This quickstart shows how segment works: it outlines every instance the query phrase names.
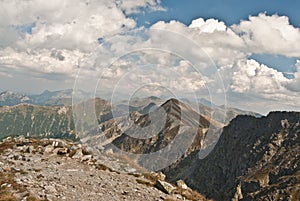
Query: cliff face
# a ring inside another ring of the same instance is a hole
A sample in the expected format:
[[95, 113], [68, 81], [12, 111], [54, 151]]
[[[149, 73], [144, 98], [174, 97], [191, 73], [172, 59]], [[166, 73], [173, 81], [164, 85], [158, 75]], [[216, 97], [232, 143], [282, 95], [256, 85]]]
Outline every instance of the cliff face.
[[228, 126], [224, 128], [223, 132], [214, 150], [205, 158], [200, 160], [197, 153], [193, 153], [174, 168], [165, 169], [165, 172], [170, 180], [183, 179], [193, 188], [213, 199], [222, 201], [227, 200], [300, 200], [300, 113], [292, 112], [272, 112], [267, 117], [257, 118], [250, 116], [239, 116], [230, 122]]

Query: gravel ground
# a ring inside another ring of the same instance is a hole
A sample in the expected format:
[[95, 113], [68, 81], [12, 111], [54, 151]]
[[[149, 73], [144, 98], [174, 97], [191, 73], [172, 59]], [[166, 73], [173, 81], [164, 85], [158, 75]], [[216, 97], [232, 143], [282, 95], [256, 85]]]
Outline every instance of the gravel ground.
[[[55, 148], [49, 141], [47, 146], [45, 142], [42, 147], [31, 143], [24, 143], [20, 145], [11, 147], [7, 149], [3, 149], [4, 145], [0, 144], [2, 147], [0, 158], [0, 172], [5, 173], [13, 173], [15, 182], [27, 190], [20, 192], [10, 184], [2, 183], [1, 188], [11, 188], [17, 200], [28, 200], [29, 195], [42, 200], [57, 201], [55, 200], [77, 201], [89, 200], [102, 201], [142, 201], [179, 200], [185, 200], [179, 195], [168, 195], [154, 187], [142, 184], [136, 180], [149, 181], [140, 174], [135, 175], [120, 171], [115, 171], [103, 164], [109, 159], [106, 157], [97, 157], [102, 159], [95, 160], [95, 156], [79, 154], [82, 150], [77, 148], [75, 155], [71, 158], [65, 147]], [[118, 161], [114, 159], [110, 161]]]

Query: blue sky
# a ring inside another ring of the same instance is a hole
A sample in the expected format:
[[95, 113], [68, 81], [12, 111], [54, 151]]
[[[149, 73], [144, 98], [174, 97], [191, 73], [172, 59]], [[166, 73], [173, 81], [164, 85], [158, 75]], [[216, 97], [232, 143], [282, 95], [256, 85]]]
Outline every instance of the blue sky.
[[205, 18], [215, 18], [220, 19], [226, 23], [226, 25], [230, 25], [238, 23], [243, 19], [247, 19], [249, 15], [256, 15], [262, 12], [267, 12], [267, 14], [276, 14], [282, 15], [289, 16], [291, 23], [300, 28], [299, 8], [300, 10], [300, 1], [296, 0], [252, 0], [250, 1], [242, 0], [176, 0], [162, 0], [162, 6], [168, 10], [165, 12], [145, 12], [138, 14], [132, 15], [137, 21], [139, 25], [147, 26], [161, 20], [167, 21], [172, 20], [177, 20], [186, 24], [189, 24], [192, 20], [200, 17]]

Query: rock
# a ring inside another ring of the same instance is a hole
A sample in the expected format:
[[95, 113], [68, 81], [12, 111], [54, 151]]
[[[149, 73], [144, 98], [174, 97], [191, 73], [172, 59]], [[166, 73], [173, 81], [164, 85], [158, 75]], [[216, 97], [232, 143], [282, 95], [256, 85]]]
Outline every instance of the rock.
[[239, 184], [236, 189], [236, 193], [235, 193], [233, 198], [232, 201], [238, 201], [242, 199], [243, 199], [242, 189], [241, 188], [241, 184]]
[[126, 167], [125, 170], [126, 172], [130, 174], [134, 174], [137, 170], [134, 168], [130, 167]]
[[62, 141], [56, 140], [52, 142], [52, 146], [55, 148], [60, 147], [58, 148], [62, 148], [66, 146], [66, 145], [67, 144]]
[[35, 150], [34, 146], [25, 146], [24, 149], [23, 149], [25, 153], [34, 153], [35, 151]]
[[182, 180], [178, 180], [176, 183], [178, 187], [179, 187], [183, 189], [188, 189], [188, 187], [184, 181]]
[[12, 170], [10, 166], [4, 166], [2, 169], [6, 172], [10, 172]]
[[40, 154], [44, 154], [44, 147], [40, 146], [38, 146], [35, 151]]
[[255, 192], [259, 190], [260, 190], [261, 187], [259, 182], [257, 181], [248, 181], [250, 182], [244, 181], [241, 186], [241, 188], [240, 186], [242, 192]]
[[47, 145], [45, 148], [44, 152], [48, 154], [52, 152], [53, 152], [54, 148], [52, 145]]
[[165, 193], [170, 194], [175, 190], [176, 190], [176, 187], [175, 187], [171, 184], [161, 180], [157, 180], [154, 186], [161, 191]]
[[58, 152], [60, 148], [54, 148], [54, 150], [52, 152], [55, 156]]
[[91, 155], [92, 153], [92, 148], [90, 147], [82, 147], [82, 151], [83, 155]]
[[[118, 170], [127, 168], [133, 172], [139, 172], [134, 168], [120, 159], [113, 156], [107, 156], [100, 152], [97, 156], [95, 150], [93, 154], [84, 155], [82, 148], [76, 145], [63, 147], [58, 147], [54, 148], [48, 141], [36, 140], [30, 143], [33, 147], [41, 146], [46, 152], [54, 152], [64, 155], [60, 156], [56, 154], [47, 155], [43, 155], [32, 153], [24, 153], [18, 146], [13, 146], [9, 153], [6, 151], [0, 153], [0, 170], [2, 166], [4, 175], [13, 175], [16, 183], [23, 192], [14, 191], [14, 183], [4, 182], [10, 185], [16, 200], [47, 200], [51, 201], [64, 200], [126, 200], [137, 201], [141, 200], [145, 201], [160, 200], [165, 199], [165, 194], [161, 191], [172, 192], [172, 185], [160, 180], [158, 185], [162, 190], [152, 187], [155, 183], [155, 179], [152, 183], [147, 179], [149, 186], [145, 183], [139, 183], [137, 180], [140, 176], [142, 180], [142, 174], [136, 177], [125, 172], [119, 172], [109, 167], [118, 167]], [[72, 147], [76, 153], [74, 155], [75, 160], [67, 155], [71, 153]], [[184, 200], [185, 198], [176, 199], [177, 195], [172, 194], [169, 199], [175, 198], [174, 200]], [[163, 179], [165, 178], [163, 174], [156, 173], [156, 177]], [[23, 161], [23, 156], [31, 159]], [[10, 154], [12, 159], [6, 158]], [[6, 184], [2, 187], [8, 188]], [[106, 165], [99, 165], [100, 162]], [[27, 149], [29, 145], [24, 145]], [[16, 161], [13, 160], [15, 157]]]
[[81, 159], [83, 155], [82, 150], [83, 149], [78, 149], [77, 151], [76, 149], [76, 153], [71, 157], [74, 159]]
[[46, 193], [50, 193], [53, 194], [57, 193], [57, 191], [55, 187], [51, 186], [47, 186], [45, 187], [44, 188]]
[[184, 177], [185, 181], [201, 193], [205, 193], [209, 197], [216, 201], [231, 200], [240, 200], [241, 196], [245, 200], [290, 200], [293, 195], [299, 195], [290, 189], [298, 189], [295, 191], [299, 192], [297, 184], [299, 184], [292, 179], [296, 179], [300, 172], [299, 170], [300, 137], [299, 133], [300, 129], [300, 112], [271, 112], [265, 117], [261, 118], [257, 118], [250, 116], [239, 116], [232, 120], [229, 125], [224, 127], [217, 144], [213, 147], [213, 151], [204, 158], [199, 158], [199, 154], [192, 155], [170, 168], [165, 169], [164, 172], [170, 180], [175, 181]]
[[158, 174], [157, 172], [159, 180], [165, 181], [166, 177], [166, 175], [161, 172], [159, 172]]
[[[15, 154], [17, 155], [13, 155], [13, 159], [16, 160], [21, 160], [25, 161], [26, 159], [25, 155], [21, 155]], [[10, 158], [9, 156], [8, 158]]]
[[15, 142], [20, 143], [21, 142], [25, 142], [26, 140], [26, 138], [22, 135], [14, 138]]
[[17, 160], [19, 159], [15, 159], [15, 156], [17, 155], [11, 154], [7, 156], [8, 159], [12, 159]]
[[7, 138], [2, 140], [2, 142], [12, 142], [13, 138], [11, 137], [7, 137]]
[[166, 176], [161, 172], [155, 173], [157, 172], [151, 172], [152, 177], [153, 177], [159, 180], [165, 181]]
[[68, 152], [69, 151], [68, 148], [59, 148], [59, 150], [57, 152], [58, 155], [66, 155]]
[[85, 155], [81, 158], [81, 162], [83, 162], [88, 161], [92, 159], [92, 155]]
[[50, 194], [46, 194], [45, 196], [46, 200], [50, 201], [54, 201], [58, 200], [56, 196]]

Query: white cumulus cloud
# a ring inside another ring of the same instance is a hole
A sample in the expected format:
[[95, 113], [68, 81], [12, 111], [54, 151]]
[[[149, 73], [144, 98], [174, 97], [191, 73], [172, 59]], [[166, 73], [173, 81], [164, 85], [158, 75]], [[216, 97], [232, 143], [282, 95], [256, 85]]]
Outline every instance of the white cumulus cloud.
[[277, 71], [262, 64], [260, 64], [254, 60], [240, 60], [233, 71], [231, 88], [234, 92], [245, 93], [268, 94], [282, 93], [286, 90], [285, 87], [288, 81], [288, 79], [284, 77], [283, 73]]
[[300, 40], [300, 29], [295, 27], [289, 23], [289, 18], [286, 16], [280, 16], [276, 15], [268, 16], [264, 13], [262, 13], [257, 16], [250, 16], [249, 20], [241, 21], [240, 24], [234, 25], [233, 24], [232, 28], [236, 33], [240, 35], [245, 42], [249, 50], [255, 53], [264, 53], [282, 55], [290, 57], [300, 57], [300, 48], [299, 44]]

